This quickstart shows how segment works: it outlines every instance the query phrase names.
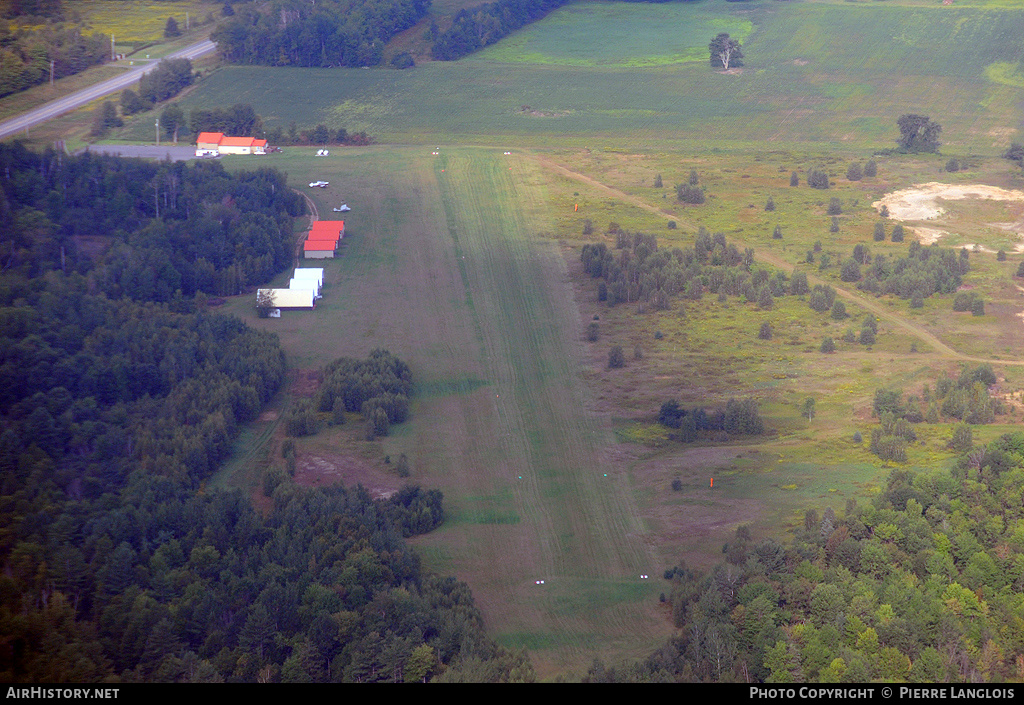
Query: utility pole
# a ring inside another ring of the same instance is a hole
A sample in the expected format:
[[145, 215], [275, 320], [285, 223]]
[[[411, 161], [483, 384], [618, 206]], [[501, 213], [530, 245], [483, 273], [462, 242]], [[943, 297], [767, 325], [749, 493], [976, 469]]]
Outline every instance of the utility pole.
[[50, 85], [52, 89], [54, 82], [54, 67], [55, 63], [54, 59], [50, 59]]
[[115, 37], [112, 33], [111, 38], [111, 61], [116, 60]]
[[158, 147], [160, 143], [159, 140], [159, 118], [156, 118], [155, 124], [156, 136], [156, 144]]

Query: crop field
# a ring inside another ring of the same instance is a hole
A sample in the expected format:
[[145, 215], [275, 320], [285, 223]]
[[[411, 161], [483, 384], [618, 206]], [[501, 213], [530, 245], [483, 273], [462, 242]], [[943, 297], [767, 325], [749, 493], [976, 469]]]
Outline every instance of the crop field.
[[[250, 102], [268, 125], [324, 125], [368, 132], [382, 141], [457, 143], [501, 140], [537, 146], [576, 144], [651, 149], [687, 140], [703, 149], [799, 144], [844, 148], [893, 146], [895, 117], [910, 111], [941, 117], [946, 145], [966, 153], [994, 154], [1004, 149], [1021, 126], [1017, 108], [1024, 97], [1024, 47], [1015, 39], [1024, 20], [1024, 9], [1010, 6], [960, 7], [809, 3], [780, 6], [777, 2], [636, 4], [582, 3], [566, 7], [478, 54], [456, 62], [426, 62], [411, 70], [274, 69], [235, 66], [213, 74], [182, 103], [187, 108]], [[744, 66], [727, 75], [709, 69], [706, 58], [707, 41], [721, 30], [744, 36]], [[566, 36], [580, 35], [580, 42], [560, 42]]]
[[[907, 243], [872, 240], [882, 195], [931, 181], [1023, 189], [1024, 175], [999, 156], [1024, 128], [1024, 50], [1018, 38], [1024, 12], [1017, 4], [735, 3], [572, 4], [479, 54], [454, 63], [428, 62], [408, 71], [228, 67], [209, 74], [180, 102], [186, 110], [250, 102], [269, 127], [326, 125], [369, 132], [380, 145], [334, 149], [322, 160], [307, 146], [257, 158], [225, 158], [228, 169], [267, 165], [285, 170], [325, 218], [342, 201], [351, 205], [341, 258], [326, 263], [325, 297], [313, 313], [287, 311], [281, 319], [257, 320], [250, 295], [229, 300], [224, 308], [281, 336], [296, 381], [341, 355], [360, 356], [383, 346], [410, 363], [418, 383], [410, 420], [378, 445], [356, 440], [351, 428], [298, 442], [299, 459], [384, 489], [398, 479], [381, 456], [408, 455], [414, 481], [444, 490], [448, 519], [440, 530], [415, 540], [428, 565], [467, 580], [499, 642], [529, 649], [542, 677], [582, 673], [596, 655], [609, 660], [641, 656], [663, 640], [671, 624], [658, 602], [662, 570], [680, 562], [710, 568], [739, 525], [783, 540], [806, 511], [874, 496], [893, 467], [868, 451], [872, 397], [884, 385], [916, 394], [966, 363], [994, 362], [1011, 412], [974, 434], [982, 442], [1015, 427], [1024, 400], [1024, 282], [1013, 277], [1024, 255], [1011, 225], [1024, 222], [1024, 203], [971, 200], [943, 201], [946, 213], [934, 221], [907, 221]], [[667, 312], [601, 303], [578, 258], [583, 242], [615, 243], [609, 225], [656, 234], [660, 248], [689, 247], [700, 225], [755, 253], [756, 267], [807, 274], [809, 282], [833, 285], [849, 316], [841, 321], [810, 309], [805, 296], [782, 296], [769, 311], [739, 297], [675, 300]], [[859, 243], [876, 255], [899, 258], [927, 225], [948, 230], [941, 244], [969, 248], [971, 269], [964, 284], [986, 300], [985, 316], [951, 312], [951, 296], [929, 297], [916, 309], [905, 300], [867, 296], [839, 277], [840, 264]], [[678, 443], [655, 421], [664, 400], [721, 407], [731, 396], [757, 399], [769, 434], [717, 445]], [[895, 144], [899, 114], [928, 113], [942, 124], [942, 155], [880, 154]], [[931, 471], [950, 464], [951, 423], [921, 424], [904, 467]], [[249, 486], [276, 429], [270, 417], [241, 438], [238, 459], [216, 483]], [[745, 66], [726, 75], [707, 67], [706, 44], [718, 30], [744, 37]], [[680, 204], [674, 190], [693, 170], [708, 197], [701, 207]], [[843, 339], [869, 316], [879, 324], [877, 340], [870, 347]], [[124, 139], [149, 140], [153, 121], [145, 116], [124, 127]], [[847, 166], [876, 158], [878, 175], [850, 181]], [[806, 186], [810, 168], [829, 173], [828, 191]], [[628, 351], [624, 369], [607, 369], [612, 344]], [[302, 392], [297, 384], [278, 401], [282, 409]], [[597, 342], [583, 339], [591, 321], [600, 322]], [[812, 419], [800, 413], [807, 398], [817, 401]], [[837, 342], [834, 354], [819, 352], [825, 336]], [[962, 171], [944, 171], [950, 156], [963, 161]], [[833, 233], [830, 199], [842, 205]], [[327, 190], [304, 187], [317, 178], [332, 182]], [[757, 338], [764, 322], [772, 325], [772, 340]]]
[[189, 16], [190, 24], [196, 24], [205, 21], [210, 13], [219, 18], [223, 4], [209, 2], [179, 1], [172, 0], [156, 2], [141, 0], [130, 2], [117, 2], [109, 0], [76, 0], [72, 9], [82, 18], [85, 33], [113, 34], [117, 41], [136, 44], [163, 40], [167, 19], [173, 16], [184, 34], [186, 27], [186, 12]]

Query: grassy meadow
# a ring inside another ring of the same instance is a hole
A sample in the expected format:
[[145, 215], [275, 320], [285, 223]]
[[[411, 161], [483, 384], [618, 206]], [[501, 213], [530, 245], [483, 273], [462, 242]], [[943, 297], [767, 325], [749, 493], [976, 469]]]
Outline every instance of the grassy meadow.
[[[265, 165], [283, 169], [326, 219], [338, 203], [349, 203], [342, 256], [326, 263], [326, 294], [314, 313], [285, 312], [281, 319], [257, 319], [251, 295], [230, 299], [224, 309], [281, 336], [295, 382], [278, 400], [279, 411], [308, 390], [300, 383], [330, 360], [385, 347], [411, 364], [419, 387], [410, 418], [379, 446], [359, 439], [360, 420], [297, 444], [299, 453], [351, 477], [398, 481], [381, 456], [408, 455], [414, 481], [444, 490], [449, 519], [440, 530], [416, 540], [427, 564], [468, 581], [494, 635], [508, 646], [528, 648], [542, 676], [580, 675], [594, 658], [643, 657], [671, 631], [658, 599], [662, 570], [679, 562], [709, 568], [740, 524], [783, 540], [806, 511], [874, 496], [892, 468], [868, 451], [873, 393], [884, 385], [916, 393], [963, 364], [994, 360], [1003, 392], [1019, 400], [1024, 384], [1017, 237], [995, 224], [1024, 221], [1024, 203], [956, 201], [939, 223], [951, 231], [949, 245], [976, 245], [966, 283], [987, 301], [985, 317], [951, 313], [950, 297], [931, 297], [917, 310], [903, 300], [867, 297], [839, 278], [839, 264], [858, 243], [887, 256], [902, 256], [908, 244], [872, 241], [876, 201], [887, 192], [931, 181], [1024, 188], [1021, 172], [998, 156], [1021, 135], [1024, 94], [1024, 9], [1014, 2], [705, 2], [663, 4], [576, 2], [484, 51], [455, 63], [425, 62], [410, 71], [225, 67], [209, 73], [178, 102], [187, 110], [250, 102], [268, 127], [325, 125], [373, 134], [377, 146], [332, 149], [330, 158], [314, 158], [311, 146], [257, 158], [225, 157], [228, 169]], [[756, 252], [757, 266], [797, 272], [837, 289], [850, 317], [842, 321], [811, 311], [804, 297], [781, 297], [769, 311], [735, 298], [676, 302], [664, 313], [602, 304], [578, 260], [583, 242], [615, 242], [607, 230], [613, 221], [628, 230], [655, 233], [661, 247], [688, 247], [700, 225]], [[733, 396], [757, 399], [770, 433], [717, 446], [674, 444], [655, 420], [663, 400], [720, 405]], [[240, 440], [238, 458], [214, 484], [250, 486], [283, 433], [270, 417]], [[910, 112], [930, 115], [943, 126], [941, 155], [893, 155], [899, 115]], [[905, 466], [928, 471], [949, 465], [950, 424], [920, 425]], [[743, 39], [744, 66], [727, 74], [709, 68], [706, 43], [721, 30]], [[709, 197], [701, 207], [680, 205], [673, 189], [695, 170]], [[871, 347], [842, 340], [868, 316], [878, 319], [879, 337]], [[1022, 407], [1012, 405], [1000, 424], [974, 429], [977, 442], [1013, 429]], [[143, 143], [152, 138], [152, 115], [129, 122], [118, 137]], [[876, 158], [878, 176], [849, 181], [846, 167]], [[834, 185], [826, 191], [806, 187], [808, 169], [827, 171]], [[608, 349], [618, 343], [628, 352], [625, 369], [607, 369]], [[830, 232], [830, 198], [842, 200], [838, 232]], [[598, 341], [584, 341], [585, 326], [600, 323]], [[943, 171], [950, 156], [967, 164], [962, 172]], [[817, 400], [813, 419], [800, 415], [806, 398]], [[836, 354], [819, 352], [824, 337], [836, 340]], [[775, 331], [771, 341], [756, 337], [766, 320]], [[315, 178], [332, 182], [326, 190], [305, 187]]]
[[[416, 481], [444, 489], [450, 519], [442, 529], [417, 540], [428, 561], [468, 580], [497, 637], [510, 646], [530, 646], [548, 666], [548, 673], [585, 668], [596, 651], [619, 659], [652, 648], [669, 633], [657, 606], [658, 583], [638, 578], [661, 570], [665, 557], [645, 541], [646, 526], [629, 488], [628, 474], [605, 453], [612, 440], [611, 428], [592, 408], [590, 393], [577, 372], [582, 356], [579, 319], [557, 243], [536, 236], [536, 228], [549, 217], [544, 173], [528, 158], [504, 155], [495, 149], [445, 150], [436, 158], [423, 148], [366, 148], [314, 163], [306, 154], [271, 155], [268, 160], [301, 180], [329, 178], [332, 187], [313, 196], [321, 213], [342, 198], [352, 206], [342, 258], [328, 262], [324, 297], [314, 313], [286, 312], [281, 319], [257, 320], [247, 296], [230, 301], [229, 307], [252, 324], [279, 332], [293, 367], [311, 371], [342, 355], [360, 356], [382, 345], [410, 363], [419, 389], [409, 421], [386, 440], [383, 450], [393, 458], [406, 452]], [[315, 451], [300, 438], [298, 455]]]
[[[566, 7], [489, 48], [457, 62], [426, 62], [409, 71], [230, 67], [216, 73], [182, 103], [187, 108], [250, 102], [268, 125], [325, 125], [369, 132], [381, 141], [457, 143], [500, 140], [536, 146], [576, 144], [649, 150], [685, 141], [706, 149], [762, 148], [769, 145], [839, 149], [892, 147], [897, 116], [917, 111], [940, 119], [948, 148], [979, 154], [996, 154], [1008, 145], [1021, 120], [1012, 120], [1022, 99], [1024, 49], [1016, 38], [1024, 21], [1024, 9], [1010, 4], [978, 7], [850, 3], [732, 3], [710, 0], [700, 3], [628, 4], [580, 2]], [[727, 75], [708, 69], [707, 41], [721, 30], [743, 37], [744, 66]], [[146, 139], [142, 126], [130, 138]]]
[[207, 23], [211, 15], [214, 19], [220, 18], [223, 3], [188, 0], [162, 0], [158, 2], [139, 0], [128, 2], [108, 0], [77, 0], [69, 4], [70, 8], [80, 19], [86, 33], [114, 34], [117, 42], [124, 42], [132, 45], [164, 41], [165, 28], [169, 17], [173, 17], [182, 33], [186, 32], [186, 20], [190, 30]]

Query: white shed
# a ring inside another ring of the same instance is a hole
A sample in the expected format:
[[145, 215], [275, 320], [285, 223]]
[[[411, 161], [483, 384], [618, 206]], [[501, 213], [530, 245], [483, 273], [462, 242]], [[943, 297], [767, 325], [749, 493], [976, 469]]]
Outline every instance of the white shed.
[[280, 309], [313, 309], [315, 305], [315, 293], [310, 289], [260, 289], [257, 293], [257, 301], [264, 300], [264, 296], [272, 302], [273, 307]]
[[303, 267], [303, 268], [298, 267], [294, 270], [293, 279], [311, 279], [316, 282], [318, 291], [323, 287], [323, 275], [324, 269], [322, 268]]
[[313, 291], [315, 297], [320, 299], [320, 287], [315, 280], [308, 278], [292, 278], [289, 283], [289, 289], [304, 289]]

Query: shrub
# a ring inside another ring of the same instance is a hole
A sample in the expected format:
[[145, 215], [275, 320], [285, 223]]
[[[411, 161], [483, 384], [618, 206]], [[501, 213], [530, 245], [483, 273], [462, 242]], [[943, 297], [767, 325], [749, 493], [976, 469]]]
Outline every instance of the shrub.
[[981, 298], [976, 298], [971, 305], [971, 312], [973, 316], [982, 316], [985, 314], [984, 307], [984, 302]]
[[103, 136], [113, 127], [119, 127], [123, 125], [123, 122], [117, 113], [116, 107], [112, 101], [105, 101], [95, 113], [90, 134], [95, 137], [99, 137]]
[[668, 229], [673, 229], [671, 230], [677, 229], [677, 225], [676, 221], [668, 221], [667, 225]]
[[845, 304], [841, 301], [838, 300], [834, 302], [831, 311], [831, 318], [835, 320], [843, 320], [848, 317], [845, 307]]
[[390, 64], [393, 68], [401, 70], [415, 67], [415, 60], [409, 52], [400, 52], [391, 59]]
[[973, 302], [975, 295], [967, 292], [958, 292], [954, 297], [952, 304], [952, 310], [955, 312], [963, 312], [971, 310], [971, 306]]
[[841, 270], [841, 279], [845, 282], [853, 282], [858, 281], [861, 277], [860, 265], [857, 260], [851, 257], [844, 261]]
[[835, 352], [836, 348], [834, 340], [830, 337], [826, 337], [821, 344], [820, 351], [827, 354]]
[[153, 103], [141, 97], [134, 91], [129, 88], [122, 92], [120, 101], [121, 107], [121, 111], [123, 115], [131, 115], [149, 110], [153, 107]]
[[879, 242], [884, 241], [886, 236], [885, 227], [883, 222], [877, 222], [874, 227], [874, 233], [873, 237], [874, 241]]
[[767, 321], [761, 324], [758, 334], [758, 338], [762, 340], [771, 340], [773, 336], [773, 332], [770, 323]]
[[808, 172], [807, 182], [810, 187], [817, 189], [828, 189], [830, 186], [829, 178], [826, 172], [818, 170], [812, 170]]
[[775, 211], [775, 204], [773, 198], [769, 197], [765, 205], [764, 210], [770, 212]]
[[950, 158], [947, 162], [944, 167], [946, 172], [956, 172], [960, 170], [960, 164], [956, 158]]
[[699, 186], [688, 184], [681, 184], [677, 186], [677, 198], [680, 202], [697, 205], [705, 203], [705, 195], [703, 190]]
[[670, 399], [662, 404], [659, 411], [658, 423], [669, 428], [679, 428], [681, 424], [681, 419], [687, 414], [686, 410], [681, 407], [678, 400]]
[[875, 177], [877, 174], [877, 165], [874, 160], [870, 160], [865, 164], [863, 172], [864, 176], [871, 177]]
[[797, 171], [792, 171], [790, 179], [790, 186], [795, 187], [799, 185], [799, 177]]
[[831, 220], [830, 228], [830, 232], [833, 233], [839, 232], [840, 228], [839, 225], [839, 221], [837, 217], [833, 216]]
[[959, 423], [954, 428], [952, 438], [949, 445], [954, 450], [965, 452], [971, 450], [973, 446], [973, 433], [971, 427], [966, 423]]
[[863, 175], [862, 169], [859, 163], [851, 163], [847, 170], [847, 179], [851, 181], [858, 181], [862, 179]]
[[319, 420], [311, 400], [307, 399], [301, 399], [295, 403], [294, 407], [287, 413], [284, 420], [286, 433], [289, 437], [298, 437], [316, 434], [319, 430]]
[[1007, 255], [1005, 251], [1005, 250], [1000, 249], [997, 253], [997, 261], [998, 261], [1002, 262], [1007, 260]]
[[610, 348], [608, 359], [608, 369], [614, 369], [623, 368], [625, 365], [625, 356], [622, 346], [617, 345]]
[[782, 239], [782, 231], [780, 226], [776, 224], [772, 235], [773, 239]]
[[586, 339], [591, 342], [597, 341], [599, 337], [599, 324], [596, 322], [590, 322], [588, 325]]
[[262, 484], [262, 492], [264, 497], [271, 497], [274, 491], [285, 479], [281, 472], [275, 468], [271, 468], [263, 475]]
[[826, 285], [815, 285], [810, 294], [808, 305], [817, 312], [822, 313], [830, 309], [835, 301], [835, 290]]
[[663, 182], [661, 174], [657, 174], [654, 180], [653, 184], [654, 188], [663, 188]]
[[891, 238], [893, 242], [904, 242], [904, 229], [901, 224], [897, 224], [893, 229]]

